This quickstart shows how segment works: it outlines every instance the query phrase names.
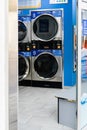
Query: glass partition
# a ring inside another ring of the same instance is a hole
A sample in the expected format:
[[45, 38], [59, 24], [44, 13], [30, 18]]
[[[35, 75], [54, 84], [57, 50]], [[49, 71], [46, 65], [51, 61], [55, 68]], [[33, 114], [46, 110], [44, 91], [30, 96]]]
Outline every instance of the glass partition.
[[87, 123], [87, 115], [86, 117], [87, 113], [87, 10], [82, 9], [81, 14], [82, 28], [82, 32], [81, 36], [82, 34], [81, 41], [81, 128], [85, 126]]
[[78, 22], [78, 67], [77, 71], [78, 69], [77, 74], [77, 130], [86, 130], [87, 128], [87, 0], [84, 1], [80, 0], [78, 2], [77, 14]]

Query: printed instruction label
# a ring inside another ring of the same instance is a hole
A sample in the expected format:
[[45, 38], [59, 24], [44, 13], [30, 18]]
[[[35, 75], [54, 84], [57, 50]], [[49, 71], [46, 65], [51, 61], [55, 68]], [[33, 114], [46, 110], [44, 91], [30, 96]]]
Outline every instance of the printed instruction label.
[[38, 8], [41, 7], [41, 0], [18, 0], [18, 5], [19, 9], [34, 8]]
[[59, 4], [68, 3], [68, 0], [50, 0], [50, 4]]

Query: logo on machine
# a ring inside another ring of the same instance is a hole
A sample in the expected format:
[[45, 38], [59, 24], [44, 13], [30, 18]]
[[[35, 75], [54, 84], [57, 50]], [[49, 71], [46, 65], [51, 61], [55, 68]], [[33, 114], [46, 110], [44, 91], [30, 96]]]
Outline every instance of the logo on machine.
[[87, 104], [87, 93], [84, 93], [81, 98], [81, 105]]
[[59, 4], [62, 3], [60, 4], [64, 3], [68, 3], [68, 0], [50, 0], [50, 4]]

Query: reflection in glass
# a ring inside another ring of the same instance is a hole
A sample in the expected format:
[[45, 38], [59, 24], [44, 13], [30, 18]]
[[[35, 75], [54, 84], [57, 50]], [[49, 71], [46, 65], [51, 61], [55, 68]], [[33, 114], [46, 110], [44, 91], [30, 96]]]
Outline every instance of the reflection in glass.
[[83, 128], [87, 123], [87, 11], [86, 10], [82, 10], [82, 37], [81, 52], [81, 128]]

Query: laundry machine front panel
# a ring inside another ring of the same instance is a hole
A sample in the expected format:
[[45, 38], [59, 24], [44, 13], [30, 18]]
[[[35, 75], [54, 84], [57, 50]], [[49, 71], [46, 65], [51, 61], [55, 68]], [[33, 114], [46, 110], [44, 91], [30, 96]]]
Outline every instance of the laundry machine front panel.
[[38, 40], [45, 41], [49, 41], [53, 39], [56, 40], [62, 40], [62, 24], [63, 10], [61, 9], [57, 9], [59, 10], [51, 10], [53, 11], [47, 10], [35, 11], [31, 11], [32, 27], [32, 40]]
[[30, 16], [19, 16], [18, 19], [18, 42], [26, 42], [24, 43], [31, 41], [30, 30], [31, 30], [30, 27]]
[[18, 72], [19, 77], [19, 81], [20, 81], [26, 78], [28, 75], [30, 71], [30, 63], [29, 59], [25, 58], [22, 54], [19, 54], [18, 59], [19, 63], [18, 67], [19, 65], [18, 69], [19, 68], [18, 70], [19, 74]]
[[21, 21], [18, 21], [18, 41], [21, 41], [26, 37], [27, 33], [27, 28], [25, 24]]
[[60, 65], [61, 61], [59, 60], [62, 58], [58, 57], [60, 58], [56, 57], [54, 57], [52, 53], [44, 52], [40, 54], [34, 59], [33, 65], [35, 66], [33, 66], [34, 70], [36, 73], [36, 74], [39, 78], [39, 79], [52, 81], [56, 79], [56, 76], [58, 76], [57, 78], [57, 82], [59, 77], [60, 79], [60, 75], [56, 75], [58, 74], [62, 71], [59, 69], [61, 69]]
[[42, 54], [38, 56], [38, 57], [34, 62], [34, 68], [36, 72], [39, 76], [40, 77], [47, 79], [53, 78], [57, 72], [58, 70], [58, 64], [56, 60], [51, 54], [46, 53], [44, 54], [43, 52]]
[[[48, 81], [53, 82], [51, 81], [58, 82], [62, 82], [62, 47], [61, 42], [53, 44], [49, 42], [48, 46], [46, 43], [46, 46], [42, 44], [42, 46], [37, 44], [39, 43], [37, 42], [36, 41], [36, 46], [35, 48], [35, 43], [33, 43], [34, 48], [32, 47], [33, 48], [32, 51], [32, 80], [43, 81]], [[41, 42], [40, 43], [41, 45]]]
[[20, 52], [18, 56], [18, 60], [19, 62], [18, 67], [19, 77], [19, 81], [26, 79], [29, 80], [31, 79], [30, 75], [31, 77], [31, 56], [30, 58], [31, 54], [30, 52]]
[[31, 80], [31, 47], [29, 43], [19, 43], [19, 48], [18, 59], [19, 57], [18, 62], [18, 71], [19, 73], [18, 72], [19, 77], [19, 81], [26, 80]]

